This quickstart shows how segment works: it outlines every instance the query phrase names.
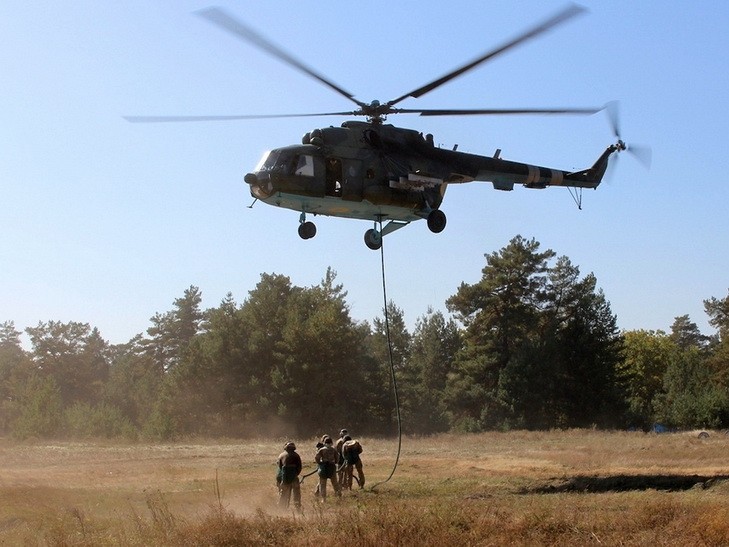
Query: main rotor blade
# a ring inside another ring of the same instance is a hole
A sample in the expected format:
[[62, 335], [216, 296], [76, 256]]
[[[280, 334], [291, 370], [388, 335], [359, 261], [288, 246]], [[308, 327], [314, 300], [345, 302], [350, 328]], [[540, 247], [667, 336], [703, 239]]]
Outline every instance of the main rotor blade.
[[567, 114], [590, 115], [599, 112], [602, 108], [521, 108], [519, 109], [395, 109], [395, 113], [417, 113], [422, 116], [446, 116], [469, 115], [500, 115], [543, 114], [549, 115], [556, 114]]
[[355, 112], [350, 111], [346, 112], [313, 113], [299, 114], [282, 114], [260, 115], [211, 115], [189, 116], [125, 116], [122, 118], [131, 123], [157, 123], [180, 122], [195, 122], [218, 121], [248, 120], [259, 119], [282, 118], [308, 117], [327, 116], [345, 116], [356, 115]]
[[335, 84], [330, 80], [312, 69], [263, 37], [252, 29], [219, 8], [212, 7], [195, 12], [201, 17], [238, 37], [263, 50], [289, 65], [312, 77], [359, 106], [365, 106], [361, 102], [356, 100], [352, 94]]
[[547, 31], [561, 23], [585, 11], [585, 8], [572, 4], [548, 19], [513, 39], [496, 48], [485, 53], [476, 59], [458, 68], [436, 80], [412, 91], [388, 103], [391, 106], [409, 97], [418, 98], [481, 64], [486, 61], [491, 59], [526, 41], [539, 35]]

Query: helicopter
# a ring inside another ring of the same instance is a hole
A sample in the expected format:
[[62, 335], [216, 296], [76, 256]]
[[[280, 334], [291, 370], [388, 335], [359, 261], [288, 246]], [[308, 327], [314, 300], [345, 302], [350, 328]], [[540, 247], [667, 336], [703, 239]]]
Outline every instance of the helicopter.
[[[375, 223], [364, 235], [364, 243], [372, 250], [381, 249], [383, 237], [417, 220], [425, 219], [430, 232], [440, 233], [446, 228], [446, 215], [440, 208], [448, 185], [480, 181], [491, 182], [496, 190], [511, 191], [516, 183], [532, 189], [543, 189], [554, 186], [567, 187], [579, 193], [579, 208], [582, 189], [596, 189], [603, 180], [611, 154], [629, 149], [620, 136], [616, 116], [616, 102], [595, 108], [440, 109], [409, 109], [396, 107], [403, 99], [420, 97], [472, 69], [584, 12], [581, 6], [569, 5], [554, 15], [434, 81], [386, 102], [376, 100], [366, 103], [294, 57], [222, 9], [213, 7], [196, 12], [202, 18], [318, 81], [356, 105], [356, 110], [319, 113], [217, 116], [126, 116], [129, 122], [180, 122], [328, 116], [363, 116], [365, 120], [348, 120], [340, 125], [313, 129], [303, 136], [301, 143], [272, 149], [264, 154], [256, 167], [243, 177], [255, 202], [259, 202], [300, 212], [298, 234], [303, 240], [316, 236], [316, 225], [306, 216], [329, 216], [367, 220]], [[501, 159], [499, 149], [491, 156], [476, 155], [436, 146], [432, 135], [384, 123], [391, 114], [412, 114], [435, 116], [546, 114], [593, 114], [605, 109], [609, 111], [617, 142], [608, 146], [591, 167], [576, 171], [567, 171]]]

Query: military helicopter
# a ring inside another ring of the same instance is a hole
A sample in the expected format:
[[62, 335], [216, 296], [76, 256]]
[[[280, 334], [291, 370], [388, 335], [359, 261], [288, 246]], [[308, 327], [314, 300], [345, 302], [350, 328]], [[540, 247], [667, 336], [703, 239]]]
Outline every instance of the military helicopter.
[[322, 116], [363, 116], [365, 121], [349, 120], [336, 127], [318, 128], [306, 133], [299, 144], [273, 149], [265, 153], [256, 167], [244, 177], [254, 198], [268, 204], [300, 212], [298, 234], [304, 240], [316, 235], [316, 225], [306, 217], [321, 215], [374, 221], [374, 227], [365, 231], [364, 240], [369, 249], [379, 250], [384, 236], [417, 220], [426, 219], [430, 232], [439, 233], [446, 227], [446, 215], [440, 208], [448, 185], [479, 181], [490, 181], [497, 190], [510, 191], [516, 183], [535, 190], [559, 185], [580, 192], [585, 188], [596, 189], [603, 179], [611, 154], [629, 149], [620, 137], [614, 114], [613, 127], [618, 142], [609, 146], [591, 167], [572, 172], [500, 159], [500, 149], [491, 156], [483, 156], [435, 146], [433, 136], [384, 123], [388, 116], [395, 114], [418, 114], [423, 116], [499, 115], [508, 114], [593, 114], [605, 108], [501, 109], [409, 109], [396, 107], [403, 99], [420, 97], [470, 70], [582, 13], [585, 8], [569, 5], [551, 17], [468, 63], [429, 83], [390, 101], [365, 103], [275, 45], [223, 10], [213, 7], [197, 12], [199, 16], [322, 83], [357, 106], [356, 110], [321, 113], [218, 116], [137, 116], [125, 117], [130, 122], [179, 122]]

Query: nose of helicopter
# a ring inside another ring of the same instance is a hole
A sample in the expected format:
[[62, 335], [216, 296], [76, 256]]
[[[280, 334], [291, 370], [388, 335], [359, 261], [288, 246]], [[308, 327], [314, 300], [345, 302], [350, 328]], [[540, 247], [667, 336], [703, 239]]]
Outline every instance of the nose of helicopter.
[[263, 200], [269, 197], [273, 194], [273, 184], [269, 177], [264, 173], [262, 178], [258, 173], [247, 173], [244, 177], [245, 182], [250, 185], [250, 191], [252, 196]]

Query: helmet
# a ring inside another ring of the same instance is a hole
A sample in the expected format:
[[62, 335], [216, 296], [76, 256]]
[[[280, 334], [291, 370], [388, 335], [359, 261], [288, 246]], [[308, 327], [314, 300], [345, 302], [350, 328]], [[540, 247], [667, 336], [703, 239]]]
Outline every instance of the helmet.
[[321, 439], [321, 442], [324, 443], [331, 443], [332, 441], [331, 437], [328, 435], [323, 435]]
[[332, 445], [333, 443], [332, 437], [326, 436], [327, 437], [323, 440], [324, 444]]
[[340, 432], [340, 437], [343, 437], [347, 435], [348, 431], [345, 429], [341, 429]]
[[294, 442], [290, 441], [284, 445], [284, 450], [289, 451], [297, 450]]

